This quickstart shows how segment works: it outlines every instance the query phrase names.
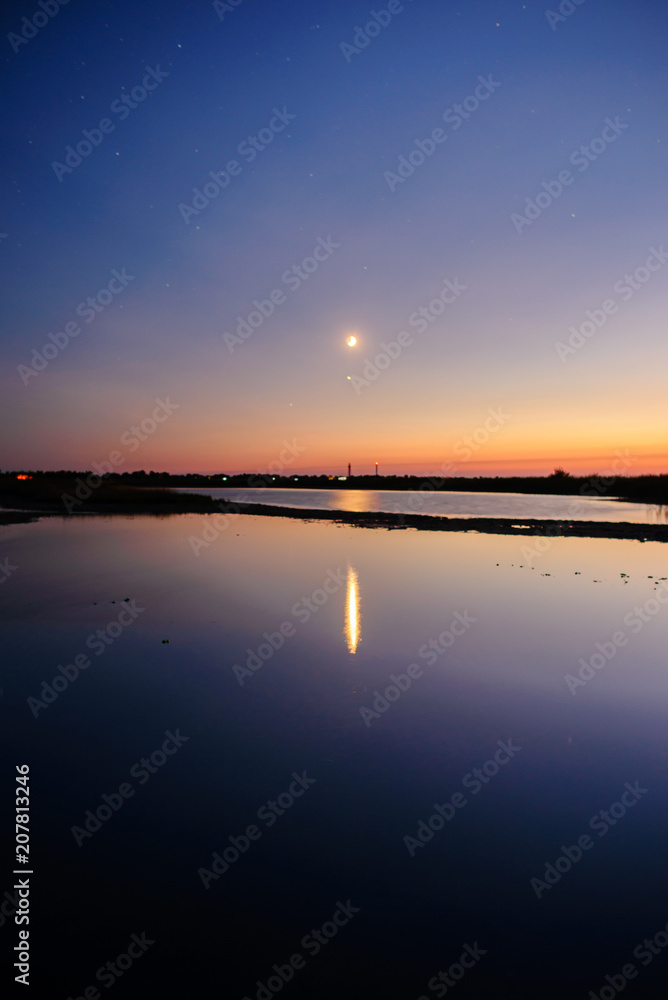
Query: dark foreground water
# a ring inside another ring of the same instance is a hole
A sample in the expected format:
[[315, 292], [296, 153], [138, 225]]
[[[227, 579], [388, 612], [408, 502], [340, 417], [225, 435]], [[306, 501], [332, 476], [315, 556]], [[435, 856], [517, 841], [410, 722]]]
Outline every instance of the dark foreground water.
[[204, 547], [194, 545], [208, 518], [60, 518], [0, 529], [0, 557], [15, 567], [0, 588], [3, 616], [4, 859], [0, 934], [8, 953], [15, 944], [12, 843], [13, 765], [30, 765], [32, 997], [114, 997], [327, 998], [511, 997], [515, 998], [664, 997], [668, 960], [667, 666], [668, 593], [663, 545], [599, 539], [553, 539], [541, 555], [527, 538], [369, 530], [280, 519], [238, 518]]

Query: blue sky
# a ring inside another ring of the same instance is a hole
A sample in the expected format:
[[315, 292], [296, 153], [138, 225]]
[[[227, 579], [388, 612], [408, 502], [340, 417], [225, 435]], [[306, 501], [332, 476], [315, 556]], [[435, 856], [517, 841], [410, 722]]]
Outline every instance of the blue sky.
[[[105, 458], [126, 431], [168, 396], [178, 407], [124, 466], [187, 471], [255, 471], [276, 458], [287, 439], [303, 447], [293, 469], [337, 472], [351, 460], [361, 472], [378, 459], [387, 472], [426, 471], [452, 459], [455, 442], [483, 425], [489, 408], [503, 406], [510, 417], [461, 472], [605, 468], [617, 448], [634, 455], [634, 471], [665, 468], [666, 419], [661, 404], [666, 353], [662, 304], [668, 271], [660, 263], [626, 300], [614, 287], [661, 248], [666, 159], [666, 7], [587, 0], [552, 26], [542, 3], [477, 2], [459, 6], [425, 0], [376, 6], [347, 2], [331, 6], [243, 0], [235, 6], [166, 2], [136, 6], [126, 3], [66, 4], [40, 28], [25, 28], [40, 6], [14, 3], [3, 8], [6, 145], [2, 216], [2, 402], [13, 431], [0, 460], [2, 468], [85, 468]], [[573, 179], [520, 233], [511, 220], [565, 169]], [[446, 279], [466, 287], [421, 333], [408, 318], [438, 297]], [[233, 159], [239, 166], [222, 190], [186, 222], [182, 208]], [[284, 295], [244, 342], [231, 349], [225, 338], [278, 288]], [[610, 298], [619, 308], [566, 356], [557, 349]], [[456, 129], [442, 116], [474, 94], [481, 78], [494, 81], [494, 90]], [[55, 166], [106, 118], [108, 131], [70, 173]], [[363, 371], [405, 329], [413, 341], [371, 381]], [[323, 243], [335, 247], [298, 286], [282, 279]], [[448, 137], [420, 162], [416, 149], [439, 127]], [[386, 180], [412, 152], [415, 171], [399, 185]], [[583, 171], [580, 147], [601, 149], [601, 135], [613, 136]], [[41, 353], [70, 322], [81, 332]], [[351, 53], [357, 29], [369, 25], [367, 45]], [[246, 142], [259, 134], [265, 139], [251, 163]], [[113, 270], [131, 276], [117, 293]], [[98, 303], [94, 318], [81, 306], [90, 296]]]

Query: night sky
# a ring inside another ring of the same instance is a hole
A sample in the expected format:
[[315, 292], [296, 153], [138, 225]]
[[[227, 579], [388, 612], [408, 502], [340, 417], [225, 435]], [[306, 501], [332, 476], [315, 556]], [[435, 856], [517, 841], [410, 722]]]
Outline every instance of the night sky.
[[352, 472], [429, 473], [453, 462], [461, 474], [605, 470], [620, 452], [630, 458], [629, 473], [667, 470], [665, 381], [668, 347], [662, 303], [668, 277], [668, 236], [664, 216], [667, 168], [666, 49], [668, 11], [664, 3], [587, 0], [546, 9], [542, 2], [405, 0], [388, 3], [175, 2], [94, 2], [3, 4], [4, 146], [0, 245], [3, 305], [1, 395], [7, 442], [0, 460], [3, 469], [88, 469], [120, 451], [119, 470], [252, 472], [282, 462], [287, 472]]

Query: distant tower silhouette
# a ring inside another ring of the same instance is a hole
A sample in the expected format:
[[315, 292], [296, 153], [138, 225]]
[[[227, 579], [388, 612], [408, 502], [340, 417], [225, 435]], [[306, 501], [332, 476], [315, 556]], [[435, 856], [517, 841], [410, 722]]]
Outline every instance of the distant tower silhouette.
[[348, 463], [348, 477], [350, 477], [351, 473], [351, 465], [352, 464]]

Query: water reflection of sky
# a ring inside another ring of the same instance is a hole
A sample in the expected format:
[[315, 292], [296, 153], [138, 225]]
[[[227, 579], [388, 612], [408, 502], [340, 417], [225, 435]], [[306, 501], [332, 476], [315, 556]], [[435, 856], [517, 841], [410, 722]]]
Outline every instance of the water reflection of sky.
[[668, 507], [664, 506], [597, 499], [593, 497], [471, 492], [443, 492], [391, 491], [327, 489], [323, 490], [258, 488], [254, 489], [201, 489], [181, 489], [180, 492], [204, 493], [218, 499], [225, 499], [299, 508], [330, 509], [353, 511], [383, 511], [459, 517], [498, 517], [587, 520], [640, 523], [666, 523], [668, 519]]
[[[518, 983], [518, 996], [585, 996], [628, 959], [639, 940], [666, 927], [664, 861], [668, 794], [665, 787], [668, 606], [656, 601], [665, 586], [665, 549], [660, 543], [556, 537], [543, 555], [532, 549], [530, 539], [493, 535], [357, 529], [341, 525], [239, 516], [195, 555], [191, 543], [212, 520], [197, 515], [165, 518], [54, 519], [2, 529], [2, 551], [18, 569], [2, 587], [6, 736], [39, 770], [44, 916], [53, 926], [53, 979], [66, 997], [78, 985], [65, 975], [66, 943], [87, 912], [91, 950], [130, 915], [149, 925], [172, 958], [179, 989], [194, 948], [213, 957], [222, 932], [235, 944], [226, 953], [225, 981], [241, 996], [295, 950], [305, 932], [329, 918], [338, 898], [362, 907], [332, 958], [324, 956], [294, 995], [327, 995], [327, 983], [341, 968], [376, 995], [421, 995], [430, 977], [456, 960], [467, 939], [489, 949], [462, 997], [485, 995], [500, 983]], [[191, 741], [81, 850], [73, 842], [70, 827], [126, 777], [132, 762], [159, 746], [165, 730], [179, 726]], [[258, 808], [304, 769], [318, 781], [220, 882], [204, 893], [195, 872], [251, 822]], [[638, 778], [649, 793], [544, 899], [536, 900], [529, 881], [588, 829], [589, 820]], [[86, 646], [86, 638], [116, 618], [127, 596], [144, 609], [136, 621], [36, 719], [25, 701]], [[466, 792], [466, 808], [411, 858], [403, 840], [457, 791]], [[509, 739], [523, 749], [475, 796], [462, 780]], [[628, 642], [573, 695], [564, 680], [622, 630]], [[359, 712], [397, 682], [405, 690], [366, 727]], [[426, 653], [459, 616], [474, 622], [434, 659]], [[77, 913], [61, 912], [56, 889], [64, 869]], [[643, 973], [642, 997], [664, 980], [658, 961]], [[254, 932], [263, 942], [250, 956], [245, 942]], [[404, 679], [412, 662], [421, 669], [408, 688]], [[634, 608], [651, 610], [639, 629]]]
[[[364, 647], [377, 656], [393, 655], [401, 647], [409, 654], [453, 609], [468, 607], [482, 617], [474, 656], [466, 671], [500, 676], [498, 666], [490, 667], [501, 650], [497, 641], [488, 643], [484, 636], [503, 637], [503, 647], [518, 645], [523, 650], [540, 636], [540, 662], [566, 659], [614, 629], [637, 602], [646, 602], [659, 587], [666, 556], [662, 544], [602, 539], [555, 538], [543, 555], [531, 537], [373, 530], [241, 516], [195, 557], [188, 539], [201, 534], [208, 519], [192, 515], [157, 520], [144, 518], [50, 519], [37, 524], [4, 528], [8, 548], [20, 546], [23, 572], [8, 580], [3, 593], [6, 614], [25, 620], [57, 621], [63, 626], [97, 620], [101, 606], [110, 610], [130, 591], [147, 593], [152, 610], [137, 628], [140, 632], [151, 623], [159, 630], [200, 628], [199, 642], [224, 625], [234, 654], [252, 629], [274, 629], [285, 619], [335, 648], [342, 628], [348, 648], [359, 645], [360, 605], [364, 603]], [[659, 661], [668, 614], [647, 625], [635, 650], [647, 647]], [[510, 671], [530, 684], [540, 683], [545, 671], [523, 652]], [[644, 690], [617, 670], [604, 686], [640, 698]], [[313, 591], [322, 593], [328, 573], [341, 581], [321, 605], [313, 602]], [[654, 672], [644, 681], [662, 684], [663, 674]], [[618, 661], [628, 658], [629, 651], [619, 650]]]

